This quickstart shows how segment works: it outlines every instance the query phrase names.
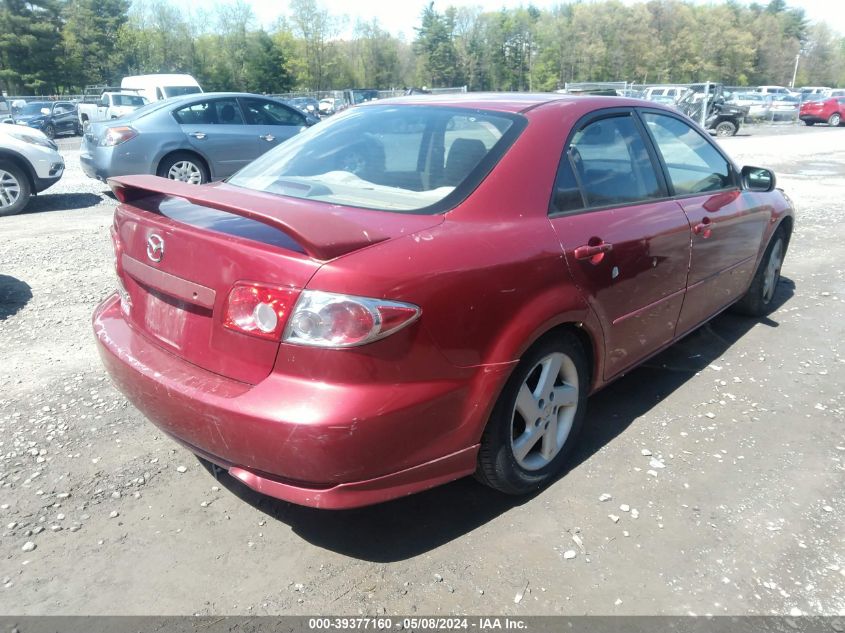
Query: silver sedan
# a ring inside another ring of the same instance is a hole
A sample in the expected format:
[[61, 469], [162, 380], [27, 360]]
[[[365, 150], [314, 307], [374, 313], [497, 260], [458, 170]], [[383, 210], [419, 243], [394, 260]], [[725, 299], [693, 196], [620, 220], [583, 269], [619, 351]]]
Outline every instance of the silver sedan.
[[104, 181], [109, 177], [134, 174], [154, 174], [176, 180], [199, 184], [228, 177], [252, 160], [318, 121], [291, 107], [271, 98], [245, 93], [205, 93], [173, 98], [149, 104], [122, 118], [92, 124], [83, 137], [80, 159], [83, 171], [90, 177]]

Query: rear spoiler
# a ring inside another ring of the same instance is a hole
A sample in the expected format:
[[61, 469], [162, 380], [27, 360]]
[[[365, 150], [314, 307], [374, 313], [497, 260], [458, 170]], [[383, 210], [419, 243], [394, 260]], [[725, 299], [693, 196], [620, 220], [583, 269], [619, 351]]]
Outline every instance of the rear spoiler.
[[391, 236], [388, 225], [398, 221], [413, 228], [413, 216], [399, 216], [395, 214], [354, 209], [354, 213], [341, 214], [336, 206], [315, 210], [312, 202], [229, 186], [224, 183], [199, 186], [150, 175], [111, 177], [108, 184], [120, 202], [125, 203], [152, 196], [168, 196], [181, 198], [191, 203], [258, 221], [282, 231], [296, 241], [310, 257], [320, 260], [328, 260], [360, 248], [386, 240]]

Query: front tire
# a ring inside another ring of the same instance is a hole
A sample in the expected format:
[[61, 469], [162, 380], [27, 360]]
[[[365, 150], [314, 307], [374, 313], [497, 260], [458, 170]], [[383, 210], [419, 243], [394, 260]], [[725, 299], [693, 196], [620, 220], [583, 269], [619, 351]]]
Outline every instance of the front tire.
[[716, 136], [721, 137], [727, 137], [735, 135], [737, 131], [737, 128], [735, 124], [729, 121], [721, 121], [715, 128]]
[[44, 128], [44, 133], [48, 138], [53, 139], [55, 138], [55, 129], [53, 125], [49, 124]]
[[15, 164], [5, 160], [0, 160], [0, 216], [13, 215], [23, 210], [28, 203], [31, 195], [31, 185], [25, 173]]
[[156, 175], [173, 180], [199, 185], [207, 183], [210, 179], [208, 170], [203, 161], [193, 154], [186, 152], [177, 152], [165, 158], [160, 165]]
[[813, 126], [815, 123], [815, 121], [805, 120], [804, 121], [805, 125], [808, 126]]
[[781, 270], [787, 247], [786, 232], [782, 229], [778, 229], [772, 238], [760, 263], [748, 291], [733, 307], [736, 312], [754, 317], [762, 317], [768, 315], [774, 308], [773, 301], [781, 274]]
[[550, 335], [542, 339], [527, 352], [510, 377], [495, 406], [481, 439], [476, 476], [482, 483], [506, 494], [519, 495], [530, 493], [551, 482], [561, 470], [583, 424], [589, 387], [589, 371], [585, 353], [579, 340], [569, 332]]

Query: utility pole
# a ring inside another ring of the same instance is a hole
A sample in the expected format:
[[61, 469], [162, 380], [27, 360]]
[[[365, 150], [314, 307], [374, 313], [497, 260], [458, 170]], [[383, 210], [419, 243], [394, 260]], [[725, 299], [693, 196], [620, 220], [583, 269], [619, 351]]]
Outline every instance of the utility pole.
[[801, 52], [800, 50], [796, 55], [793, 75], [790, 84], [790, 89], [793, 89], [795, 85]]

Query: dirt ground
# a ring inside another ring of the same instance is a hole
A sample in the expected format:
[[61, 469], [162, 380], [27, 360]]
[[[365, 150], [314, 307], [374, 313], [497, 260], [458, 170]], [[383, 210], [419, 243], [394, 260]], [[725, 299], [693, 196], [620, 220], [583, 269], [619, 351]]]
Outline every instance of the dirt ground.
[[189, 453], [160, 434], [111, 386], [96, 353], [89, 319], [94, 307], [114, 286], [109, 227], [114, 204], [105, 186], [83, 177], [72, 141], [63, 142], [68, 171], [62, 181], [32, 203], [27, 213], [0, 221], [0, 614], [517, 614], [845, 614], [845, 232], [845, 128], [744, 129], [744, 134], [720, 142], [740, 163], [770, 166], [799, 209], [798, 222], [777, 295], [778, 311], [762, 322], [725, 314], [591, 399], [585, 433], [569, 474], [531, 499], [504, 498], [468, 479], [396, 502], [357, 511], [317, 511], [263, 498], [222, 475], [218, 481]]

